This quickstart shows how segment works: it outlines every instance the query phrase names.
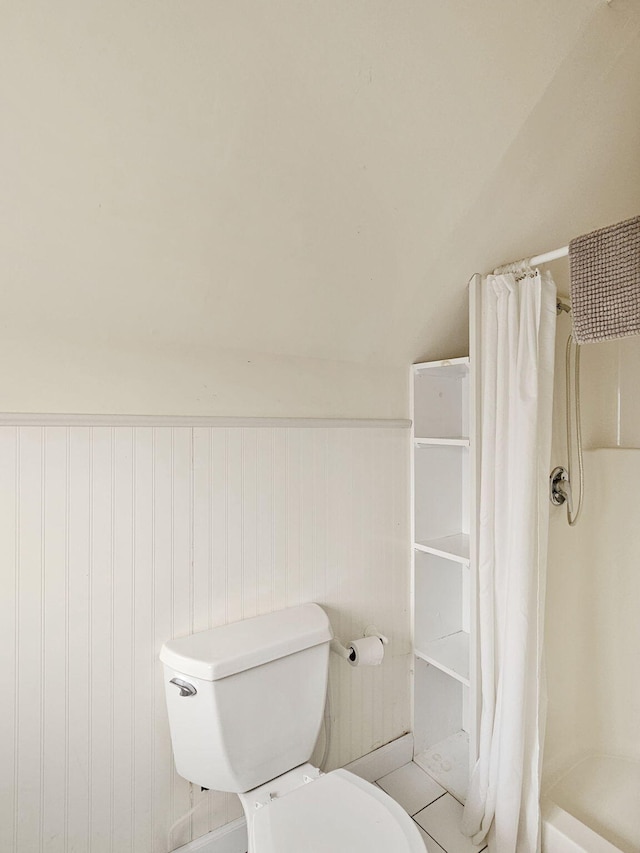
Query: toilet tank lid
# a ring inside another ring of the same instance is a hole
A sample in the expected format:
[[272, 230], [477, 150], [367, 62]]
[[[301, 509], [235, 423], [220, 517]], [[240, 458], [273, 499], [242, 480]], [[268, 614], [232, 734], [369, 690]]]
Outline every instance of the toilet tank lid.
[[160, 660], [166, 665], [181, 673], [212, 682], [331, 640], [333, 635], [328, 617], [319, 605], [311, 603], [301, 605], [244, 620], [168, 641], [161, 647]]

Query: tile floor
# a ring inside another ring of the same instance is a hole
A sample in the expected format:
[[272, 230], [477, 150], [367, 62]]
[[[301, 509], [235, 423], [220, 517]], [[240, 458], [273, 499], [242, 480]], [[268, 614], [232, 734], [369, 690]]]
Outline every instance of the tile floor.
[[478, 853], [487, 847], [474, 845], [460, 830], [463, 808], [461, 804], [415, 763], [411, 762], [377, 780], [376, 784], [392, 797], [412, 816], [418, 827], [424, 840], [428, 853]]

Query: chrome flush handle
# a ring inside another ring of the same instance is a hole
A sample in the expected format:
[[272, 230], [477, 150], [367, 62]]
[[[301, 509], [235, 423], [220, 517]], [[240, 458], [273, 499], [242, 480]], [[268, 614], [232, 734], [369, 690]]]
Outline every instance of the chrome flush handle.
[[194, 696], [197, 692], [196, 688], [191, 684], [179, 678], [174, 678], [170, 680], [170, 683], [176, 685], [180, 690], [180, 696], [186, 697], [187, 696]]

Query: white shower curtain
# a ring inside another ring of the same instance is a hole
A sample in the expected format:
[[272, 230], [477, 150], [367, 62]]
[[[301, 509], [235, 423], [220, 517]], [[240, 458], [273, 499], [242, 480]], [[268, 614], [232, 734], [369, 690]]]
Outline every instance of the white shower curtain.
[[478, 632], [480, 653], [482, 706], [479, 740], [479, 759], [473, 772], [464, 817], [464, 830], [477, 843], [487, 840], [490, 853], [535, 853], [540, 850], [540, 767], [545, 713], [541, 674], [541, 660], [548, 523], [548, 482], [550, 458], [556, 304], [556, 287], [551, 277], [530, 271], [522, 277], [511, 274], [489, 276], [480, 283], [483, 318], [480, 337], [480, 454], [480, 506], [478, 556]]

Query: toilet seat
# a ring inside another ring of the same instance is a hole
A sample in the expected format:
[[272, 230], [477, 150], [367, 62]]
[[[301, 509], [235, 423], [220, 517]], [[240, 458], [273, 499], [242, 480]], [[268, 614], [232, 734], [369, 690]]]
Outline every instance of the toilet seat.
[[250, 853], [425, 853], [425, 847], [416, 826], [407, 813], [382, 790], [347, 771], [337, 770], [319, 777], [256, 809], [249, 822]]

